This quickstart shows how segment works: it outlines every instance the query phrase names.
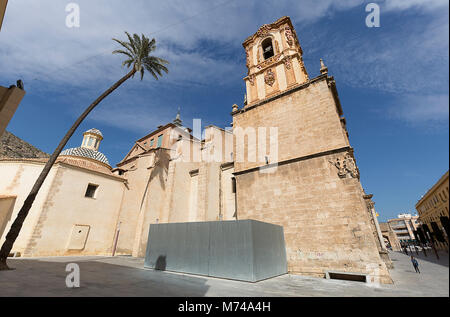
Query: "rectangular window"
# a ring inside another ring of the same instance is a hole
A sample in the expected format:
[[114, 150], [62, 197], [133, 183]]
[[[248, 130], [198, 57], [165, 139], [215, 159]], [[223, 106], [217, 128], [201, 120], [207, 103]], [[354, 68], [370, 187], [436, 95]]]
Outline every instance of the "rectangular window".
[[96, 196], [97, 190], [99, 186], [97, 185], [92, 184], [88, 184], [88, 186], [86, 190], [85, 197], [90, 198], [95, 198]]
[[163, 135], [159, 135], [161, 136], [158, 136], [158, 140], [157, 147], [161, 147], [162, 145]]
[[150, 147], [153, 147], [154, 143], [154, 139], [151, 139], [150, 142]]

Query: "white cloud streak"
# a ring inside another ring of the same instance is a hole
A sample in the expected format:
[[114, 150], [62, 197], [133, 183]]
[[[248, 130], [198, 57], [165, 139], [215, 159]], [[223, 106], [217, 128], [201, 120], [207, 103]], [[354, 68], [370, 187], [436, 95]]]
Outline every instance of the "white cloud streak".
[[[323, 18], [339, 12], [360, 7], [363, 21], [365, 1], [356, 0], [338, 1], [331, 0], [279, 1], [220, 1], [182, 0], [160, 1], [137, 0], [129, 1], [100, 0], [94, 1], [82, 0], [74, 1], [81, 6], [81, 27], [69, 29], [65, 25], [65, 6], [69, 1], [42, 0], [38, 1], [17, 0], [8, 2], [7, 13], [0, 38], [0, 81], [10, 83], [21, 77], [29, 88], [28, 93], [37, 93], [37, 89], [49, 92], [77, 88], [97, 91], [100, 85], [107, 85], [118, 79], [125, 72], [120, 67], [120, 58], [109, 53], [116, 47], [110, 37], [123, 37], [123, 31], [144, 33], [157, 39], [158, 48], [155, 54], [170, 60], [170, 73], [158, 83], [152, 84], [144, 83], [135, 84], [143, 95], [164, 85], [185, 86], [231, 85], [244, 77], [245, 63], [241, 43], [249, 35], [254, 33], [260, 25], [271, 22], [284, 15], [289, 15], [297, 25], [311, 25]], [[365, 88], [369, 87], [393, 93], [412, 94], [418, 86], [438, 96], [442, 94], [441, 88], [436, 82], [448, 81], [448, 2], [444, 0], [388, 0], [380, 2], [383, 11], [393, 14], [400, 11], [418, 10], [433, 17], [434, 22], [427, 25], [421, 32], [399, 33], [405, 35], [403, 39], [398, 39], [398, 32], [382, 38], [349, 38], [347, 34], [335, 34], [330, 30], [324, 34], [317, 34], [315, 43], [302, 44], [312, 50], [305, 52], [305, 58], [315, 51], [326, 51], [329, 68], [351, 86]], [[127, 96], [128, 107], [115, 107], [115, 117], [105, 113], [93, 116], [98, 120], [118, 127], [125, 121], [116, 118], [142, 118], [149, 109], [159, 109], [165, 101], [151, 102], [143, 107], [135, 93]], [[210, 55], [210, 46], [224, 47], [227, 54]], [[435, 115], [437, 110], [430, 110], [430, 116]], [[301, 39], [301, 30], [297, 29]]]

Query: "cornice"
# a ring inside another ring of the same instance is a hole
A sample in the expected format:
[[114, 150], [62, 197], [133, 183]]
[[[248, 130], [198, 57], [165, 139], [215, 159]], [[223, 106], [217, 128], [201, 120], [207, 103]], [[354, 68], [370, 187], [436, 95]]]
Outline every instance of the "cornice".
[[266, 36], [272, 29], [279, 29], [280, 25], [286, 23], [293, 29], [293, 26], [288, 16], [285, 16], [280, 18], [276, 21], [270, 24], [265, 24], [260, 27], [254, 34], [250, 36], [243, 42], [243, 46], [246, 47], [252, 42], [258, 38], [262, 36]]
[[246, 106], [231, 113], [232, 116], [243, 113], [250, 110], [263, 105], [267, 103], [275, 100], [297, 91], [304, 89], [308, 87], [312, 84], [321, 81], [330, 79], [327, 74], [323, 74], [309, 80], [304, 83], [295, 85], [288, 89], [266, 98], [262, 100], [257, 101]]
[[350, 146], [342, 147], [326, 151], [308, 155], [289, 159], [270, 164], [260, 166], [238, 171], [233, 173], [235, 176], [249, 173], [274, 167], [281, 166], [288, 164], [311, 159], [330, 155], [345, 152], [352, 152], [353, 148]]
[[449, 171], [447, 171], [425, 194], [416, 204], [415, 206], [416, 208], [428, 199], [431, 195], [441, 184], [445, 182], [446, 178], [447, 180], [449, 176]]

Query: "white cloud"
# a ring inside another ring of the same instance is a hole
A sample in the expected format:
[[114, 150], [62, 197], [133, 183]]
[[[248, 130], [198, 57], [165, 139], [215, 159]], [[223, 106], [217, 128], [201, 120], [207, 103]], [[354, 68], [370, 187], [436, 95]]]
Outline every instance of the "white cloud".
[[335, 10], [341, 10], [360, 4], [362, 1], [335, 1], [329, 0], [318, 2], [310, 0], [302, 1], [225, 1], [207, 2], [199, 0], [146, 1], [142, 0], [125, 1], [99, 0], [95, 1], [81, 0], [75, 2], [80, 5], [81, 21], [81, 28], [66, 28], [65, 23], [66, 14], [65, 9], [66, 1], [39, 0], [41, 1], [18, 0], [8, 3], [8, 10], [0, 40], [0, 67], [4, 78], [21, 75], [29, 81], [36, 78], [47, 81], [56, 80], [71, 84], [83, 83], [87, 81], [95, 81], [100, 78], [116, 78], [117, 72], [113, 71], [110, 53], [115, 46], [110, 37], [124, 37], [123, 31], [143, 33], [156, 38], [160, 48], [155, 54], [171, 56], [173, 62], [172, 66], [183, 70], [170, 77], [175, 81], [184, 81], [186, 76], [194, 72], [186, 66], [192, 63], [199, 67], [203, 78], [221, 71], [230, 71], [230, 63], [214, 63], [214, 68], [200, 68], [212, 63], [201, 56], [205, 48], [199, 47], [200, 41], [208, 40], [240, 48], [242, 41], [262, 24], [270, 22], [289, 12], [294, 21], [313, 21]]
[[448, 0], [385, 0], [383, 3], [385, 9], [389, 11], [406, 10], [413, 8], [418, 8], [424, 10], [432, 10], [448, 7]]
[[410, 95], [400, 98], [399, 99], [398, 104], [394, 105], [390, 108], [390, 114], [395, 117], [405, 121], [411, 124], [424, 126], [424, 125], [429, 127], [436, 124], [444, 124], [448, 122], [449, 112], [449, 98], [448, 94], [440, 94], [436, 95]]
[[[284, 15], [289, 15], [297, 25], [311, 25], [322, 18], [340, 11], [361, 7], [362, 21], [365, 13], [362, 6], [368, 1], [357, 0], [337, 1], [333, 0], [275, 1], [245, 1], [233, 0], [225, 1], [179, 0], [159, 1], [137, 0], [127, 1], [115, 0], [78, 0], [81, 11], [81, 27], [69, 29], [65, 25], [65, 6], [69, 1], [41, 0], [37, 1], [18, 0], [9, 2], [0, 38], [0, 80], [5, 86], [19, 78], [24, 80], [28, 93], [38, 93], [44, 91], [58, 93], [79, 88], [78, 94], [96, 93], [122, 76], [125, 72], [120, 66], [121, 58], [110, 53], [117, 46], [111, 41], [112, 37], [124, 37], [123, 31], [142, 33], [157, 38], [158, 48], [155, 54], [171, 61], [169, 75], [164, 77], [160, 83], [146, 81], [132, 84], [144, 95], [150, 91], [159, 89], [161, 84], [176, 86], [194, 85], [198, 86], [221, 85], [225, 87], [242, 79], [245, 74], [245, 63], [241, 43], [249, 35], [254, 33], [260, 25], [271, 22]], [[338, 75], [338, 79], [353, 87], [371, 88], [403, 94], [411, 94], [419, 87], [432, 93], [441, 93], [435, 83], [448, 82], [448, 11], [440, 9], [449, 7], [446, 0], [379, 1], [387, 12], [414, 10], [427, 11], [435, 20], [422, 29], [409, 25], [382, 38], [359, 37], [355, 38], [348, 34], [337, 34], [332, 30], [315, 31], [315, 42], [302, 43], [305, 50], [305, 60], [316, 51], [327, 52], [326, 59], [331, 73]], [[121, 118], [143, 117], [150, 121], [143, 112], [164, 107], [164, 100], [150, 101], [144, 107], [137, 96], [140, 92], [126, 90], [127, 107], [113, 106], [118, 116], [94, 115], [95, 119], [116, 126], [126, 127]], [[210, 55], [210, 45], [224, 47], [224, 54]], [[227, 53], [242, 52], [238, 56]]]

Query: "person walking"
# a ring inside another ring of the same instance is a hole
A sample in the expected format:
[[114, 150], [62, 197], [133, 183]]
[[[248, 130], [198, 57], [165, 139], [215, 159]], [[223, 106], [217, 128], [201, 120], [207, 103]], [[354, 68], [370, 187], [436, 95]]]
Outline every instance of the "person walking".
[[420, 275], [419, 265], [417, 260], [412, 256], [411, 257], [411, 261], [413, 265], [416, 272], [417, 273], [419, 273]]

